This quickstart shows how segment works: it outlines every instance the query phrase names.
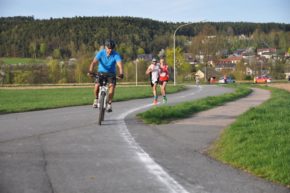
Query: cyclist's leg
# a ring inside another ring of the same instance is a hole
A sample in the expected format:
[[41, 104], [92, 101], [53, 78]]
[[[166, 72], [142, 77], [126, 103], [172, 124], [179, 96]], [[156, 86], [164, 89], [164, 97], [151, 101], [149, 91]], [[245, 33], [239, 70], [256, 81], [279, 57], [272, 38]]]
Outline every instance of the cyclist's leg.
[[116, 77], [109, 77], [108, 79], [109, 87], [108, 102], [108, 106], [107, 111], [110, 112], [112, 111], [112, 102], [114, 95], [116, 84]]
[[113, 99], [115, 89], [115, 85], [111, 83], [109, 85], [109, 94], [108, 103], [111, 104]]
[[95, 98], [94, 101], [93, 106], [94, 108], [98, 108], [99, 104], [98, 97], [99, 99], [99, 85], [100, 87], [99, 82], [99, 78], [95, 80], [94, 93]]
[[99, 89], [99, 85], [100, 87], [99, 83], [96, 83], [94, 89], [94, 94], [96, 99], [98, 99]]

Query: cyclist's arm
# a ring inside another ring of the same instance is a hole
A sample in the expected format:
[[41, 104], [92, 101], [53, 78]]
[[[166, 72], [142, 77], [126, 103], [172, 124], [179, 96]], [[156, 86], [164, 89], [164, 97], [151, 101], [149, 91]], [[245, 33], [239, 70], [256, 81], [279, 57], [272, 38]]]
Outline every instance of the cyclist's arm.
[[117, 64], [119, 70], [119, 74], [123, 74], [123, 65], [122, 61], [118, 61]]
[[96, 64], [98, 64], [98, 60], [95, 58], [94, 58], [90, 65], [89, 70], [90, 73], [92, 73]]

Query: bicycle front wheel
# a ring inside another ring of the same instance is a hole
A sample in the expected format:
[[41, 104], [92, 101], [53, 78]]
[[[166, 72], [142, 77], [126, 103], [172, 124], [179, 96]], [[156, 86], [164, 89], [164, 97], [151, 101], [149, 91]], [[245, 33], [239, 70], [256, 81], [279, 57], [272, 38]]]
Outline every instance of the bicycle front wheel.
[[105, 96], [106, 94], [105, 92], [101, 92], [99, 100], [100, 108], [99, 106], [99, 111], [98, 124], [101, 125], [101, 123], [104, 119], [105, 109], [105, 105], [104, 107], [105, 103], [104, 104], [105, 100]]

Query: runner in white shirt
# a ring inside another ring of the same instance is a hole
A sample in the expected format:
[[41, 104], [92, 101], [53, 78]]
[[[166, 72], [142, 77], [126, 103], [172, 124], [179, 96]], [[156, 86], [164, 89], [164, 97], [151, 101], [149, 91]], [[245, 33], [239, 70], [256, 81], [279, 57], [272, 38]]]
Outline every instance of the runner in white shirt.
[[153, 93], [154, 97], [154, 99], [153, 104], [156, 105], [158, 101], [157, 98], [158, 100], [157, 91], [157, 86], [159, 79], [160, 69], [160, 65], [154, 57], [152, 60], [152, 62], [147, 69], [146, 72], [147, 75], [150, 75], [150, 79]]

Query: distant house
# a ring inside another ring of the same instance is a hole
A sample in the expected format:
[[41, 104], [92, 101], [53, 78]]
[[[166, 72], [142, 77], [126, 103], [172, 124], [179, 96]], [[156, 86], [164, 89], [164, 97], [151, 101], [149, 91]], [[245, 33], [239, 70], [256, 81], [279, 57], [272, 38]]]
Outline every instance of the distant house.
[[254, 59], [256, 56], [253, 54], [249, 53], [245, 53], [244, 55], [243, 53], [243, 57], [242, 55], [243, 59], [247, 60]]
[[285, 78], [290, 81], [290, 72], [286, 72], [285, 74]]
[[261, 49], [257, 49], [257, 55], [258, 55], [262, 56], [263, 53], [276, 53], [276, 48], [259, 48]]
[[244, 58], [241, 56], [229, 56], [229, 57], [224, 59], [220, 59], [218, 62], [218, 64], [229, 64], [233, 63], [236, 64], [242, 60]]
[[153, 59], [153, 55], [151, 54], [140, 54], [138, 55], [137, 56], [137, 60], [151, 61]]
[[205, 75], [201, 70], [198, 70], [195, 74], [195, 76], [197, 76], [201, 79], [202, 79], [206, 76]]
[[251, 68], [247, 67], [246, 68], [246, 75], [252, 76], [254, 73], [254, 72]]
[[254, 67], [255, 71], [254, 74], [258, 75], [269, 74], [270, 72], [270, 68], [271, 64], [268, 63], [266, 58], [260, 57], [258, 57]]
[[196, 63], [195, 59], [192, 55], [191, 53], [184, 53], [184, 57], [187, 62], [192, 65], [195, 65]]
[[265, 52], [261, 54], [261, 56], [267, 59], [269, 59], [276, 55], [277, 54], [269, 52]]
[[246, 49], [238, 49], [234, 51], [233, 54], [233, 55], [237, 56], [241, 56], [245, 53]]
[[233, 71], [236, 69], [236, 64], [234, 63], [220, 63], [215, 65], [215, 70], [219, 72], [224, 71], [222, 70]]

